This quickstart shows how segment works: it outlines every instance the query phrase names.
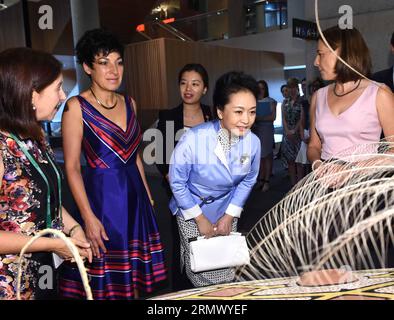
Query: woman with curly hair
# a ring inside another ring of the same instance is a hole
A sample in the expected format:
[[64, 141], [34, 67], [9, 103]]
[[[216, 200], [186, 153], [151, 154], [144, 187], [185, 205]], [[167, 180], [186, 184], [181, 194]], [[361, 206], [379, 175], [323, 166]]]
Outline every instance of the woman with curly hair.
[[[152, 197], [146, 180], [142, 161], [137, 151], [142, 139], [142, 132], [136, 117], [136, 103], [132, 98], [116, 92], [122, 81], [124, 68], [123, 63], [123, 47], [112, 34], [101, 29], [95, 29], [85, 33], [76, 46], [77, 59], [91, 80], [90, 88], [68, 101], [63, 115], [62, 124], [63, 141], [65, 164], [68, 181], [79, 210], [79, 215], [94, 254], [93, 263], [88, 267], [94, 299], [131, 299], [138, 298], [141, 291], [151, 293], [154, 289], [154, 285], [166, 278], [163, 249], [154, 213]], [[60, 287], [63, 298], [80, 299], [85, 295], [80, 277], [75, 266], [65, 266]], [[80, 160], [82, 150], [87, 161], [87, 167], [82, 176]]]

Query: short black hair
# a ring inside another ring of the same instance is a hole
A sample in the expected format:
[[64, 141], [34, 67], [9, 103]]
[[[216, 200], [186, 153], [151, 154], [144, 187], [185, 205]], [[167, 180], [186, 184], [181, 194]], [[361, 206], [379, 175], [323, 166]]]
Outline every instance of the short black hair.
[[394, 48], [394, 33], [393, 31], [391, 38], [391, 44]]
[[287, 84], [283, 84], [280, 89], [280, 90], [282, 93], [284, 88], [288, 88], [288, 85]]
[[215, 114], [217, 117], [217, 110], [224, 110], [225, 105], [229, 103], [230, 97], [233, 94], [243, 91], [248, 91], [252, 93], [256, 99], [257, 102], [258, 98], [259, 92], [259, 87], [257, 81], [253, 77], [242, 72], [236, 71], [232, 71], [222, 75], [216, 82], [213, 97], [213, 101], [215, 110]]
[[182, 77], [185, 72], [194, 71], [198, 73], [201, 77], [203, 81], [204, 87], [209, 88], [209, 78], [207, 70], [204, 67], [204, 66], [198, 63], [188, 63], [190, 64], [186, 64], [180, 71], [178, 75], [178, 84], [180, 84]]
[[93, 67], [93, 63], [96, 56], [102, 54], [106, 56], [113, 52], [118, 52], [123, 59], [124, 47], [119, 41], [112, 33], [107, 30], [103, 29], [94, 29], [86, 32], [79, 40], [75, 48], [78, 63], [82, 65], [84, 63], [91, 68]]

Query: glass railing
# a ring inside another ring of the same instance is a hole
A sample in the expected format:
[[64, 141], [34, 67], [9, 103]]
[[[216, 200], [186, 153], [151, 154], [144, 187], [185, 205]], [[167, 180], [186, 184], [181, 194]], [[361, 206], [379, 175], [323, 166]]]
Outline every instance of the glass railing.
[[227, 38], [228, 36], [228, 9], [223, 9], [217, 11], [201, 14], [185, 18], [177, 19], [169, 19], [161, 21], [159, 20], [152, 21], [138, 27], [140, 34], [147, 39], [153, 39], [161, 37], [176, 38], [185, 41], [210, 41]]
[[[173, 18], [164, 20], [157, 19], [146, 23], [138, 27], [143, 37], [153, 39], [161, 37], [174, 38], [186, 41], [211, 41], [225, 39], [229, 38], [229, 23], [231, 18], [228, 9], [223, 9], [215, 11], [208, 12], [184, 18], [177, 19]], [[287, 1], [283, 0], [274, 0], [269, 2], [252, 2], [243, 6], [245, 23], [243, 33], [245, 35], [286, 28], [288, 27], [287, 6]]]
[[176, 20], [171, 24], [173, 27], [181, 31], [189, 36], [196, 41], [211, 41], [216, 40], [223, 39], [228, 37], [228, 10], [226, 9], [215, 11], [197, 15], [194, 16]]

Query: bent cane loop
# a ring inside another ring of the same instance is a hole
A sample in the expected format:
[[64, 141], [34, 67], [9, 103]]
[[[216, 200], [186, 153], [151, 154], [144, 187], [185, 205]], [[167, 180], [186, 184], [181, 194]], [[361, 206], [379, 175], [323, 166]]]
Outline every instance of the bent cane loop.
[[22, 265], [23, 257], [27, 249], [39, 238], [49, 234], [55, 235], [63, 240], [72, 253], [78, 267], [87, 297], [87, 300], [93, 300], [92, 292], [90, 287], [87, 273], [82, 259], [79, 254], [77, 247], [61, 232], [57, 230], [53, 229], [46, 229], [41, 231], [28, 242], [22, 249], [20, 253], [20, 259], [18, 268], [17, 283], [17, 300], [21, 300], [20, 291], [21, 287]]

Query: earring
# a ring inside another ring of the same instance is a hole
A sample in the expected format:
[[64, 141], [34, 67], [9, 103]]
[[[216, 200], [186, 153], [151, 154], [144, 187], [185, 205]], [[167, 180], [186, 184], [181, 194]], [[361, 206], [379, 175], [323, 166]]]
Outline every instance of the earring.
[[32, 103], [32, 109], [35, 110], [36, 110], [36, 105], [35, 107], [34, 103]]

